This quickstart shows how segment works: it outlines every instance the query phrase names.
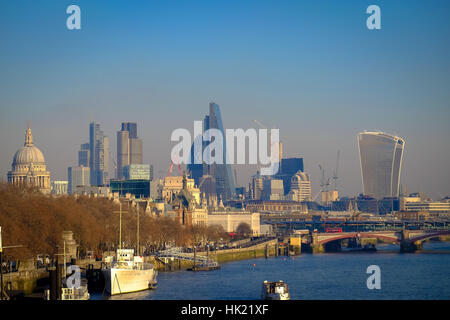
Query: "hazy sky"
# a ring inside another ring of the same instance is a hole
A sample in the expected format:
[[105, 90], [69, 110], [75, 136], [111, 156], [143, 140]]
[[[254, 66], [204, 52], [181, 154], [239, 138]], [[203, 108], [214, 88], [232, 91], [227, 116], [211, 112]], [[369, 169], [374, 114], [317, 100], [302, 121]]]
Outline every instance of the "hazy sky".
[[[193, 120], [201, 120], [208, 111], [208, 102], [213, 101], [220, 105], [225, 128], [255, 128], [254, 118], [272, 128], [279, 128], [285, 156], [304, 156], [305, 169], [312, 177], [314, 194], [318, 191], [320, 178], [318, 164], [322, 164], [330, 175], [334, 168], [337, 150], [341, 150], [339, 177], [340, 192], [346, 195], [354, 195], [362, 191], [356, 135], [359, 131], [376, 129], [397, 134], [407, 140], [401, 183], [406, 184], [409, 192], [426, 191], [434, 197], [450, 194], [450, 18], [450, 2], [446, 0], [334, 1], [244, 1], [124, 1], [74, 0], [37, 1], [1, 0], [0, 5], [0, 174], [4, 180], [16, 150], [23, 145], [27, 120], [31, 121], [35, 144], [43, 151], [52, 179], [67, 180], [67, 166], [77, 165], [77, 153], [81, 143], [88, 142], [89, 122], [95, 119], [109, 137], [112, 156], [116, 157], [116, 132], [123, 121], [138, 122], [138, 134], [144, 141], [144, 161], [155, 165], [155, 175], [166, 175], [170, 159], [170, 133], [177, 128], [193, 129]], [[381, 7], [381, 30], [367, 30], [365, 9], [373, 3]], [[75, 3], [81, 7], [81, 30], [66, 29], [66, 7]], [[238, 185], [246, 185], [255, 168], [238, 167]]]

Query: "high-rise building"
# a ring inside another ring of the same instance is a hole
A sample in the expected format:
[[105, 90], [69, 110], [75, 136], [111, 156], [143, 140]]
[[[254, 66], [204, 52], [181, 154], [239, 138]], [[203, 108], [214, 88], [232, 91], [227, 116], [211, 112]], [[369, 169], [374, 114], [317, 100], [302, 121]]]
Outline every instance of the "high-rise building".
[[[285, 195], [287, 195], [291, 189], [291, 185], [292, 177], [299, 171], [304, 171], [303, 158], [296, 157], [292, 158], [281, 158], [281, 167], [278, 173], [272, 177], [276, 178], [274, 179], [279, 179], [283, 180], [283, 183]], [[282, 152], [282, 149], [279, 150]]]
[[148, 198], [150, 195], [150, 180], [114, 180], [114, 179], [110, 181], [110, 189], [111, 193], [117, 193], [121, 196], [125, 196], [129, 194], [133, 195], [138, 198]]
[[122, 131], [128, 131], [129, 133], [129, 137], [135, 139], [133, 138], [137, 138], [137, 124], [135, 123], [131, 123], [126, 122], [122, 123]]
[[261, 200], [263, 188], [263, 177], [259, 175], [259, 171], [256, 175], [252, 176], [251, 195], [252, 196], [250, 196], [252, 200]]
[[127, 180], [152, 180], [151, 167], [151, 165], [145, 164], [132, 164], [123, 167], [123, 177]]
[[108, 184], [108, 171], [109, 141], [108, 137], [104, 135], [100, 128], [100, 124], [93, 122], [90, 125], [90, 163], [89, 163], [91, 179], [90, 181], [91, 185], [95, 186], [99, 186]]
[[[216, 103], [212, 102], [209, 105], [209, 115], [206, 115], [203, 122], [203, 130], [205, 131], [211, 129], [217, 129], [222, 133], [223, 139], [223, 158], [222, 164], [213, 163], [209, 165], [205, 163], [201, 164], [196, 164], [194, 160], [197, 155], [194, 154], [194, 145], [192, 145], [191, 154], [191, 164], [187, 165], [190, 175], [194, 180], [196, 184], [200, 185], [200, 178], [205, 175], [211, 175], [215, 180], [217, 196], [222, 199], [225, 200], [229, 199], [235, 196], [235, 182], [228, 159], [226, 144], [226, 136], [224, 130], [220, 108]], [[204, 149], [210, 142], [206, 141], [202, 141], [202, 150], [199, 151], [203, 154]], [[201, 137], [197, 137], [194, 139], [201, 139]]]
[[303, 160], [303, 158], [284, 158], [282, 159], [281, 160], [281, 173], [284, 174], [291, 175], [295, 175], [300, 169], [300, 171], [304, 171]]
[[117, 132], [117, 170], [116, 175], [117, 179], [123, 179], [123, 167], [134, 164], [143, 164], [143, 146], [142, 139], [137, 138], [137, 123], [122, 123], [122, 130]]
[[219, 106], [216, 103], [212, 102], [209, 105], [209, 127], [210, 129], [214, 128], [219, 130], [222, 134], [223, 138], [223, 164], [211, 164], [209, 172], [216, 178], [216, 187], [218, 196], [225, 200], [232, 198], [235, 194], [235, 184], [234, 179], [229, 162], [227, 150], [227, 145], [225, 132], [224, 130], [222, 118]]
[[81, 186], [85, 187], [90, 186], [90, 168], [88, 167], [81, 166], [77, 167], [69, 167], [68, 170], [68, 192], [69, 194], [73, 194], [76, 187]]
[[382, 199], [386, 197], [398, 197], [399, 191], [401, 169], [403, 154], [405, 146], [405, 142], [402, 138], [382, 132], [365, 131], [358, 134], [358, 142], [361, 170], [363, 190], [363, 194], [378, 199]]
[[81, 144], [80, 150], [78, 153], [78, 166], [90, 167], [90, 148], [89, 143], [83, 143], [85, 144]]
[[284, 192], [283, 181], [278, 179], [272, 179], [268, 178], [263, 180], [263, 188], [261, 198], [263, 200], [284, 200]]
[[311, 201], [311, 182], [307, 174], [299, 170], [296, 174], [292, 176], [291, 181], [291, 187], [290, 191], [288, 195], [288, 200], [291, 200], [300, 202], [307, 201]]

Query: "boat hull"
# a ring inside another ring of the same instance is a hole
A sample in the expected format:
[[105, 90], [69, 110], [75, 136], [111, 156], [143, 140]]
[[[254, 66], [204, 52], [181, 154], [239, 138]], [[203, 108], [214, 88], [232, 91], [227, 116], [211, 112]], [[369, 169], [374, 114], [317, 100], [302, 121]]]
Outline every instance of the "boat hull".
[[156, 277], [154, 268], [142, 270], [124, 269], [109, 268], [109, 269], [102, 270], [105, 280], [105, 288], [107, 292], [111, 295], [134, 292], [151, 289], [156, 285], [156, 281], [154, 280]]

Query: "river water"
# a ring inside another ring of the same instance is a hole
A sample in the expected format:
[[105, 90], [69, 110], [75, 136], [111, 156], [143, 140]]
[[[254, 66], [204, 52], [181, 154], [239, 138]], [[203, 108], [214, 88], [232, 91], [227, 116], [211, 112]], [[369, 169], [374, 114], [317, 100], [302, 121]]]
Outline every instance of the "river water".
[[[282, 280], [288, 283], [292, 299], [396, 299], [450, 299], [450, 242], [426, 242], [421, 253], [404, 254], [398, 253], [398, 245], [379, 245], [377, 253], [343, 253], [305, 254], [293, 257], [262, 258], [224, 263], [219, 271], [199, 272], [180, 271], [174, 272], [160, 272], [158, 276], [158, 286], [156, 290], [114, 296], [112, 299], [155, 300], [175, 300], [192, 299], [199, 300], [260, 299], [261, 287], [264, 280], [274, 281]], [[366, 283], [368, 276], [366, 270], [369, 265], [379, 265], [381, 272], [381, 289], [368, 290]], [[91, 299], [107, 299], [99, 295], [93, 295]]]

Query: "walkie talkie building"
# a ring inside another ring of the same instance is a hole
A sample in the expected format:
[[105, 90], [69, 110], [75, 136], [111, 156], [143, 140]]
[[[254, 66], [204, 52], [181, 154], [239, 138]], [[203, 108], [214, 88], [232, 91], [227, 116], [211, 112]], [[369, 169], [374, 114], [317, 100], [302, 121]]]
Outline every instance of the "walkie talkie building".
[[382, 199], [386, 197], [398, 197], [399, 191], [401, 169], [403, 154], [405, 146], [405, 142], [402, 138], [382, 132], [374, 131], [365, 131], [358, 134], [358, 143], [360, 159], [362, 180], [363, 190], [363, 194], [373, 197], [377, 199]]

